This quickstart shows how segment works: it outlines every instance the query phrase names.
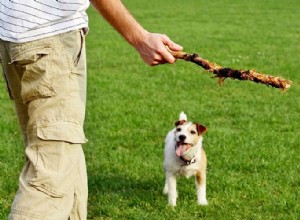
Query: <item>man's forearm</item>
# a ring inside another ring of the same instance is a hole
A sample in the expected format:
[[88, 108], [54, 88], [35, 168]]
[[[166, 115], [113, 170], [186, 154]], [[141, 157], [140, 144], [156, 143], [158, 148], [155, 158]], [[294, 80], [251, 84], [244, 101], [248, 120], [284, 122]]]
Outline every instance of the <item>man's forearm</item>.
[[106, 20], [132, 45], [136, 44], [143, 39], [143, 38], [147, 32], [135, 19], [125, 7], [121, 1], [119, 0], [90, 0], [93, 5]]
[[174, 63], [176, 60], [172, 55], [167, 49], [168, 46], [171, 50], [177, 51], [182, 50], [182, 47], [169, 39], [169, 37], [163, 34], [158, 34], [149, 32], [142, 27], [124, 6], [121, 0], [90, 0], [93, 5], [99, 12], [120, 34], [137, 50], [141, 57], [147, 64], [152, 66], [165, 63]]

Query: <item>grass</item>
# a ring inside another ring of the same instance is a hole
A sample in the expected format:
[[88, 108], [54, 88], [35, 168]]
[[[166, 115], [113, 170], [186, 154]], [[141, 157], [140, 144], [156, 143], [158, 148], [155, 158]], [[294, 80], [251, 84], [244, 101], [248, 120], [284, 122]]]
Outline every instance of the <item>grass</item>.
[[[180, 60], [176, 64], [153, 67], [146, 66], [135, 51], [109, 26], [103, 21], [91, 7], [89, 11], [90, 19], [90, 31], [87, 38], [88, 58], [88, 98], [85, 130], [89, 141], [85, 148], [89, 177], [89, 219], [149, 219], [153, 220], [168, 219], [300, 219], [300, 166], [299, 133], [300, 110], [299, 63], [300, 55], [299, 37], [299, 13], [300, 2], [295, 0], [251, 1], [191, 1], [167, 0], [139, 1], [125, 0], [124, 2], [140, 22], [150, 31], [165, 33], [173, 40], [183, 45], [186, 52], [198, 52], [203, 57], [224, 66], [246, 69], [254, 68], [262, 72], [290, 79], [294, 82], [290, 90], [285, 92], [250, 82], [241, 82], [228, 79], [221, 88], [210, 75], [197, 66]], [[191, 120], [200, 122], [209, 128], [203, 143], [208, 157], [208, 172], [207, 195], [210, 205], [206, 207], [197, 206], [193, 180], [181, 178], [178, 183], [179, 198], [177, 207], [173, 209], [167, 206], [167, 199], [162, 193], [164, 178], [162, 167], [164, 138], [183, 109]], [[8, 100], [3, 82], [0, 86], [0, 126], [1, 130], [0, 155], [0, 219], [6, 218], [17, 187], [17, 181], [24, 159], [20, 136], [13, 111], [12, 103]]]

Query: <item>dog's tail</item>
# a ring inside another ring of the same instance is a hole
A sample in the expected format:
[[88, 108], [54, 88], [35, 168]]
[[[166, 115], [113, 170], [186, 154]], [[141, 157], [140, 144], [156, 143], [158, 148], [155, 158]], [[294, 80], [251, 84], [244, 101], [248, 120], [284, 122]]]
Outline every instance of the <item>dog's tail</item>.
[[179, 121], [183, 121], [181, 120], [187, 121], [187, 115], [182, 111], [179, 116]]

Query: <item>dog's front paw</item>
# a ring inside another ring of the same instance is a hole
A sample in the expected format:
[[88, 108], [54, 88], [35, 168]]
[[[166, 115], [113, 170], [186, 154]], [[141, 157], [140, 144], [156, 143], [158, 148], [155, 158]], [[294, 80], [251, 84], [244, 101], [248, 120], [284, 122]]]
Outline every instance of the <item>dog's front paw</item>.
[[202, 198], [204, 199], [199, 199], [198, 201], [198, 205], [204, 206], [209, 204], [208, 203], [208, 202], [206, 198]]
[[168, 194], [168, 204], [173, 207], [176, 206], [177, 197], [178, 197], [177, 191], [173, 192], [175, 191], [169, 191]]
[[176, 198], [169, 198], [169, 203], [168, 201], [169, 206], [174, 207], [176, 206]]

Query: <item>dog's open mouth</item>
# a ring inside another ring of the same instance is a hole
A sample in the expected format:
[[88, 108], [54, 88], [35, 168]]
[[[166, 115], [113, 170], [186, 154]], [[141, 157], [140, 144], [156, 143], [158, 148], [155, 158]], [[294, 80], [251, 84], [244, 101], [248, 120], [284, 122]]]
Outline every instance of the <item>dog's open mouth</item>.
[[190, 149], [191, 146], [192, 148], [192, 144], [186, 143], [179, 141], [178, 140], [176, 150], [176, 154], [179, 158], [180, 157], [189, 149]]

